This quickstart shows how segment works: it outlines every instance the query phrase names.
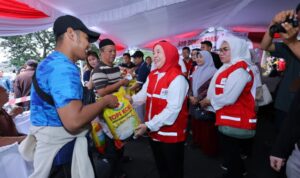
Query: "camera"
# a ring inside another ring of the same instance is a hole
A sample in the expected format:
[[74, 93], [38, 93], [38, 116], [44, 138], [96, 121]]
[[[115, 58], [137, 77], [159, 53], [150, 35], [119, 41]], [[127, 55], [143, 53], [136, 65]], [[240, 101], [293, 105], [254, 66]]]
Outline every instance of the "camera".
[[285, 21], [281, 23], [277, 23], [271, 26], [269, 30], [269, 31], [272, 36], [276, 33], [286, 33], [286, 31], [282, 26], [281, 24], [283, 23], [287, 23], [286, 22], [291, 24], [293, 27], [297, 27], [299, 24], [298, 20], [296, 18], [292, 18], [292, 19], [288, 17], [287, 17]]

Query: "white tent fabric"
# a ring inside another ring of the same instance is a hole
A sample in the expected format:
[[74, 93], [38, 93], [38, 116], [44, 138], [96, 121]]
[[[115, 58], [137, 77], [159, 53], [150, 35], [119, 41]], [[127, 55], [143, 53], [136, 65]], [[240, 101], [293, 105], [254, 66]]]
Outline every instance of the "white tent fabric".
[[265, 30], [274, 15], [281, 10], [290, 9], [294, 9], [300, 1], [296, 0], [290, 0], [288, 1], [282, 0], [218, 0], [125, 0], [39, 0], [19, 0], [38, 10], [45, 13], [50, 17], [36, 20], [27, 20], [6, 19], [0, 18], [0, 35], [3, 36], [21, 34], [37, 31], [51, 27], [55, 19], [59, 16], [65, 14], [70, 14], [78, 17], [91, 28], [103, 34], [104, 37], [109, 37], [127, 47], [142, 47], [156, 40], [194, 31], [200, 32], [210, 26], [221, 26], [242, 31], [261, 32]]

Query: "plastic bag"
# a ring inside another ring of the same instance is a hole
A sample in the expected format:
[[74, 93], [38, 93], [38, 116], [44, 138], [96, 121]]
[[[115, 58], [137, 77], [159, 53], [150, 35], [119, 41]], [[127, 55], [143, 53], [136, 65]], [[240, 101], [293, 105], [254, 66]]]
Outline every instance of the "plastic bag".
[[98, 151], [99, 152], [103, 154], [104, 154], [105, 150], [105, 136], [102, 128], [99, 122], [92, 122], [92, 125], [91, 136], [95, 146]]

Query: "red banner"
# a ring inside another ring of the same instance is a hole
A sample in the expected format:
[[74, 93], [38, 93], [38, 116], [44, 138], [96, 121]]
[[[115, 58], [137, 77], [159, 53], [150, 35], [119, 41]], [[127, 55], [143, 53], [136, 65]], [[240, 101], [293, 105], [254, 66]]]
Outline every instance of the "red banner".
[[40, 18], [44, 18], [49, 16], [46, 14], [33, 8], [32, 8], [25, 4], [17, 1], [15, 0], [0, 0], [0, 17], [16, 18], [21, 19], [27, 19]]

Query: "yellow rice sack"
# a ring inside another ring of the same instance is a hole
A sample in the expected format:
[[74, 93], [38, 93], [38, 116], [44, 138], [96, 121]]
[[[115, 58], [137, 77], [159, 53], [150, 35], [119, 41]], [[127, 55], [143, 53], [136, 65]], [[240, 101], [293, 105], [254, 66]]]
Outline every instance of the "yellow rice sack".
[[134, 79], [132, 80], [130, 80], [130, 81], [126, 87], [125, 86], [125, 91], [127, 95], [134, 96], [132, 95], [136, 94], [136, 92], [129, 89], [131, 88], [131, 87], [135, 85], [137, 81]]
[[126, 139], [131, 136], [134, 132], [135, 128], [140, 124], [140, 121], [134, 109], [127, 98], [125, 98], [126, 93], [125, 88], [121, 87], [118, 92], [114, 93], [114, 94], [118, 99], [119, 103], [118, 107], [111, 109], [113, 108], [105, 108], [103, 113], [104, 119], [106, 122], [115, 140], [122, 140]]

